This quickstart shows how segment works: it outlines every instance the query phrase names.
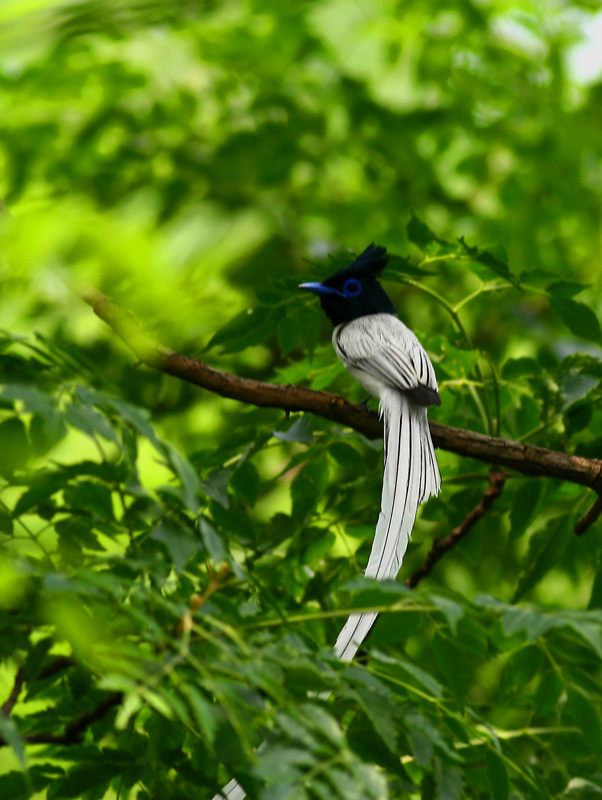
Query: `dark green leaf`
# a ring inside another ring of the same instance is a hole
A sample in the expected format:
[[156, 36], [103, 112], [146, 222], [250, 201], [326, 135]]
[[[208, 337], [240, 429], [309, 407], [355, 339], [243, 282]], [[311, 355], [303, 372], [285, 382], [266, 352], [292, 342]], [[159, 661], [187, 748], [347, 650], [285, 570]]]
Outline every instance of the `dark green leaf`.
[[594, 312], [586, 305], [580, 302], [565, 298], [557, 297], [550, 297], [549, 300], [552, 310], [558, 315], [573, 334], [580, 338], [595, 342], [599, 344], [602, 340], [602, 333], [598, 319]]
[[464, 783], [462, 772], [458, 767], [440, 759], [435, 759], [435, 776], [436, 796], [437, 800], [459, 800], [462, 794]]
[[105, 486], [87, 481], [83, 481], [78, 483], [72, 484], [64, 489], [64, 498], [67, 505], [79, 510], [93, 514], [107, 520], [112, 520], [114, 517], [111, 491]]
[[224, 541], [212, 523], [205, 516], [200, 516], [197, 522], [203, 544], [208, 554], [214, 562], [219, 563], [228, 560], [228, 553]]
[[152, 538], [165, 544], [176, 570], [181, 571], [193, 554], [199, 550], [200, 544], [190, 531], [186, 530], [173, 521], [166, 519], [152, 530], [150, 534]]
[[505, 765], [503, 761], [497, 753], [489, 748], [486, 753], [486, 767], [491, 796], [492, 800], [508, 800], [510, 788], [508, 777]]
[[566, 711], [583, 736], [585, 743], [598, 760], [602, 760], [602, 724], [599, 712], [591, 696], [586, 696], [581, 690], [571, 689], [568, 693], [568, 698], [566, 706]]
[[508, 380], [512, 380], [520, 377], [540, 374], [541, 370], [541, 365], [535, 359], [526, 357], [520, 358], [512, 358], [507, 360], [502, 367], [502, 377]]
[[10, 514], [2, 509], [0, 509], [0, 532], [7, 535], [12, 536], [13, 532], [13, 520]]
[[550, 294], [558, 297], [567, 298], [571, 298], [582, 292], [589, 287], [589, 284], [579, 283], [580, 282], [562, 280], [553, 282], [546, 287], [546, 291]]
[[122, 771], [122, 767], [116, 764], [97, 762], [92, 762], [79, 765], [66, 775], [67, 776], [52, 783], [49, 788], [48, 793], [49, 800], [59, 800], [63, 798], [78, 798], [87, 792], [104, 790], [113, 778]]
[[256, 502], [260, 486], [260, 477], [256, 468], [250, 462], [246, 461], [235, 470], [230, 481], [230, 484], [235, 493], [251, 506]]
[[584, 429], [590, 424], [593, 414], [594, 408], [592, 402], [588, 400], [580, 400], [574, 403], [565, 410], [564, 416], [565, 426], [568, 434], [571, 435]]
[[538, 509], [539, 500], [542, 492], [542, 482], [535, 480], [527, 480], [520, 484], [514, 496], [510, 516], [510, 535], [512, 539], [518, 539], [526, 532]]
[[520, 280], [510, 270], [507, 264], [491, 252], [486, 250], [480, 250], [476, 247], [471, 247], [466, 244], [462, 236], [459, 241], [467, 255], [469, 255], [472, 261], [483, 266], [488, 270], [503, 278], [510, 284], [520, 289]]
[[277, 333], [277, 338], [282, 357], [284, 357], [296, 346], [299, 336], [299, 327], [296, 318], [291, 316], [286, 316], [278, 322]]
[[413, 213], [406, 227], [406, 232], [410, 241], [415, 244], [420, 248], [423, 249], [427, 246], [435, 243], [440, 244], [447, 244], [441, 240], [429, 229], [427, 225], [423, 222]]
[[97, 436], [101, 436], [109, 441], [118, 443], [118, 438], [109, 421], [103, 415], [93, 408], [88, 406], [72, 405], [68, 405], [65, 410], [65, 419], [68, 424], [80, 430], [84, 433], [93, 438]]
[[29, 444], [24, 423], [18, 418], [9, 418], [0, 423], [0, 452], [2, 455], [0, 462], [0, 474], [4, 476], [9, 476], [16, 470], [22, 468], [26, 463], [30, 454]]

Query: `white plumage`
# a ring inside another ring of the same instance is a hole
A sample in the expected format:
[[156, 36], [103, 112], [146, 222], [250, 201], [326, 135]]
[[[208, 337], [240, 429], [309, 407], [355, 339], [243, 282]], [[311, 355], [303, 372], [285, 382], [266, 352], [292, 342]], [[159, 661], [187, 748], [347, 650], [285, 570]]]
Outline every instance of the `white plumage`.
[[[437, 392], [437, 383], [433, 367], [426, 353], [413, 333], [396, 317], [390, 314], [373, 314], [336, 326], [333, 335], [333, 343], [337, 355], [348, 370], [369, 392], [380, 399], [379, 410], [384, 423], [385, 456], [381, 508], [365, 576], [381, 580], [395, 578], [400, 568], [414, 523], [418, 505], [440, 490], [440, 476], [428, 425], [426, 408], [414, 401], [408, 393], [422, 387]], [[351, 614], [335, 643], [335, 652], [343, 661], [351, 660], [376, 619], [377, 613]]]

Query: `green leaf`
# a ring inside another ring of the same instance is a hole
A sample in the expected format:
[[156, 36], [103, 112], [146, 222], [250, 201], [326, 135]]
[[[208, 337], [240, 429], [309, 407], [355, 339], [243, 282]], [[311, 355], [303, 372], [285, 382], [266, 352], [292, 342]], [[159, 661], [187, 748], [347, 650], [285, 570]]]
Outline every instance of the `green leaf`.
[[114, 515], [111, 491], [105, 486], [88, 481], [84, 481], [70, 485], [65, 488], [63, 495], [67, 505], [75, 509], [88, 512], [106, 520], [114, 520]]
[[460, 237], [459, 241], [465, 252], [470, 258], [474, 262], [485, 267], [490, 271], [505, 279], [510, 284], [517, 288], [520, 288], [520, 280], [510, 270], [507, 264], [491, 252], [486, 250], [480, 250], [476, 247], [472, 247], [466, 244], [463, 237]]
[[[159, 449], [164, 455], [170, 468], [179, 479], [181, 483], [183, 500], [186, 506], [191, 512], [196, 513], [199, 508], [199, 495], [202, 488], [209, 494], [213, 486], [212, 479], [208, 478], [208, 482], [203, 485], [197, 472], [191, 463], [174, 447], [167, 443], [161, 443]], [[209, 490], [207, 487], [207, 483], [209, 484]]]
[[313, 432], [311, 424], [311, 419], [309, 414], [303, 414], [294, 421], [287, 431], [275, 431], [274, 436], [283, 441], [297, 442], [301, 444], [311, 445], [313, 441]]
[[428, 276], [432, 276], [438, 274], [434, 271], [431, 271], [414, 266], [410, 262], [410, 258], [393, 254], [389, 254], [389, 261], [387, 265], [387, 270], [386, 274], [389, 279], [398, 275], [401, 283], [407, 277], [420, 280]]
[[571, 281], [562, 280], [553, 282], [546, 287], [547, 292], [552, 295], [563, 298], [571, 298], [582, 292], [591, 286], [587, 284]]
[[525, 376], [538, 375], [541, 373], [541, 365], [535, 359], [527, 357], [513, 358], [507, 359], [502, 368], [501, 376], [507, 380], [511, 380]]
[[562, 320], [572, 333], [578, 337], [599, 344], [602, 340], [602, 333], [598, 319], [594, 312], [586, 305], [583, 303], [566, 298], [556, 297], [550, 297], [549, 302], [552, 309]]
[[589, 400], [585, 399], [581, 399], [567, 408], [564, 413], [564, 421], [567, 434], [572, 435], [587, 428], [591, 422], [594, 410], [593, 403]]
[[62, 800], [62, 798], [78, 798], [87, 792], [104, 790], [113, 778], [121, 773], [123, 768], [119, 765], [108, 762], [104, 763], [100, 762], [92, 762], [80, 764], [68, 773], [66, 777], [57, 780], [51, 784], [48, 790], [48, 800]]
[[213, 335], [203, 352], [219, 346], [222, 353], [236, 353], [263, 342], [272, 335], [276, 324], [275, 314], [271, 308], [259, 306], [242, 312], [235, 317]]
[[556, 566], [562, 558], [565, 549], [572, 532], [572, 528], [568, 515], [563, 515], [550, 521], [544, 529], [536, 532], [529, 541], [529, 551], [526, 562], [526, 567], [521, 575], [513, 599], [513, 603], [518, 600], [541, 580], [548, 571]]
[[558, 374], [562, 376], [571, 373], [576, 373], [591, 376], [598, 378], [602, 378], [602, 361], [596, 357], [586, 353], [572, 353], [564, 358], [558, 366]]
[[[316, 349], [319, 339], [322, 322], [322, 318], [316, 309], [306, 305], [299, 310], [298, 315], [298, 322], [302, 346], [305, 352], [312, 358]], [[307, 371], [307, 365], [304, 365], [304, 371]]]
[[224, 562], [229, 561], [229, 556], [223, 539], [214, 526], [205, 516], [199, 516], [197, 523], [203, 544], [211, 559], [217, 564]]
[[13, 520], [10, 514], [2, 509], [0, 509], [0, 532], [9, 536], [13, 536]]
[[354, 667], [349, 667], [346, 678], [355, 686], [357, 696], [364, 712], [387, 748], [393, 753], [397, 753], [398, 726], [396, 718], [397, 714], [394, 697], [384, 684], [369, 673]]
[[299, 338], [299, 326], [296, 318], [291, 316], [286, 316], [281, 319], [277, 327], [277, 339], [281, 354], [283, 358], [296, 346]]
[[181, 687], [182, 692], [189, 702], [192, 715], [206, 740], [211, 746], [214, 743], [217, 726], [217, 716], [216, 709], [202, 693], [196, 687], [189, 683]]
[[413, 679], [409, 683], [417, 683], [427, 690], [427, 692], [438, 699], [443, 698], [443, 687], [434, 677], [417, 666], [413, 663], [401, 658], [391, 658], [384, 654], [377, 651], [371, 651], [371, 657], [376, 661], [382, 663], [387, 666], [387, 672], [391, 674], [395, 674], [400, 676], [406, 673]]
[[593, 698], [576, 689], [569, 689], [566, 707], [566, 712], [580, 731], [587, 746], [600, 762], [602, 759], [602, 723]]
[[150, 536], [154, 539], [163, 543], [166, 547], [177, 571], [181, 571], [189, 560], [200, 548], [200, 544], [193, 536], [190, 531], [184, 529], [173, 520], [166, 519], [160, 523], [151, 531]]
[[349, 469], [359, 471], [365, 467], [365, 458], [357, 449], [347, 442], [335, 441], [328, 447], [328, 455], [334, 459], [339, 464]]
[[58, 473], [48, 472], [33, 477], [31, 486], [21, 496], [17, 502], [14, 511], [14, 516], [18, 517], [27, 512], [42, 505], [46, 504], [53, 495], [65, 486], [66, 482], [65, 478]]
[[50, 419], [39, 414], [34, 414], [30, 422], [29, 429], [30, 438], [37, 455], [43, 455], [60, 441], [65, 436], [67, 429], [62, 417], [57, 414]]
[[448, 244], [437, 237], [430, 228], [413, 213], [409, 221], [406, 226], [406, 232], [409, 240], [421, 249], [433, 244]]
[[230, 482], [230, 485], [234, 492], [242, 499], [252, 507], [257, 500], [261, 480], [257, 470], [250, 462], [246, 461], [233, 472]]
[[540, 714], [552, 714], [556, 713], [559, 701], [565, 690], [565, 685], [556, 672], [550, 670], [545, 672], [536, 693], [535, 698], [536, 706]]
[[64, 774], [64, 770], [56, 765], [44, 763], [31, 766], [26, 772], [11, 771], [0, 775], [0, 797], [4, 800], [29, 800], [33, 792], [40, 792], [52, 782]]
[[0, 474], [4, 476], [10, 476], [16, 470], [25, 466], [30, 454], [30, 449], [25, 427], [21, 419], [17, 418], [9, 418], [0, 423], [0, 452], [2, 455], [0, 461]]
[[231, 469], [222, 469], [212, 470], [202, 484], [203, 491], [212, 499], [219, 503], [225, 508], [229, 507], [228, 489], [232, 473]]
[[497, 753], [491, 749], [487, 749], [485, 760], [488, 781], [492, 800], [508, 800], [510, 788], [509, 781], [505, 765], [503, 761]]
[[459, 800], [462, 794], [464, 783], [462, 772], [459, 767], [437, 758], [435, 761], [435, 772], [436, 800]]
[[510, 535], [512, 539], [519, 539], [528, 529], [529, 525], [535, 516], [538, 509], [540, 499], [542, 492], [542, 481], [536, 480], [524, 480], [519, 486], [513, 498], [510, 514]]
[[101, 436], [107, 440], [118, 444], [119, 440], [113, 428], [107, 418], [90, 406], [83, 406], [70, 404], [65, 409], [65, 419], [67, 423], [73, 427], [78, 429], [93, 439], [97, 436]]
[[543, 670], [544, 665], [542, 653], [536, 645], [520, 647], [519, 649], [511, 653], [511, 654], [503, 669], [501, 684], [502, 693], [507, 696], [519, 691], [524, 694], [526, 685]]
[[466, 607], [461, 603], [448, 597], [431, 593], [429, 599], [439, 610], [444, 616], [452, 632], [455, 633], [459, 622], [466, 614]]

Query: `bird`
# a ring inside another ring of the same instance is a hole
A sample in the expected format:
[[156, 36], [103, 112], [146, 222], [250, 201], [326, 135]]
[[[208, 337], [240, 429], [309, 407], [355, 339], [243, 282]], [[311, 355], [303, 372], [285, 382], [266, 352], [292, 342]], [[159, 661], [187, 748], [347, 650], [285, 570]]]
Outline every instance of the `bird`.
[[[349, 372], [371, 395], [379, 399], [379, 412], [384, 424], [384, 468], [380, 511], [365, 576], [381, 581], [395, 578], [399, 572], [415, 520], [418, 506], [440, 492], [441, 478], [428, 423], [427, 408], [441, 404], [434, 368], [426, 352], [415, 335], [398, 317], [393, 303], [378, 280], [389, 260], [386, 249], [372, 243], [350, 264], [322, 282], [301, 283], [298, 288], [318, 295], [323, 310], [334, 326], [332, 338], [335, 353]], [[339, 660], [351, 661], [377, 618], [377, 612], [351, 613], [333, 648]]]
[[[332, 340], [336, 354], [348, 371], [371, 395], [379, 399], [379, 412], [384, 424], [384, 469], [380, 511], [365, 575], [376, 580], [394, 579], [398, 574], [414, 523], [418, 506], [440, 491], [441, 478], [428, 424], [427, 407], [440, 405], [437, 381], [431, 361], [415, 335], [398, 317], [394, 305], [377, 279], [390, 260], [385, 248], [372, 243], [349, 265], [323, 281], [299, 284], [299, 288], [318, 295], [324, 311], [334, 325]], [[340, 660], [351, 661], [377, 618], [376, 612], [351, 613], [336, 641], [334, 651]], [[246, 792], [233, 778], [213, 799], [242, 800]]]

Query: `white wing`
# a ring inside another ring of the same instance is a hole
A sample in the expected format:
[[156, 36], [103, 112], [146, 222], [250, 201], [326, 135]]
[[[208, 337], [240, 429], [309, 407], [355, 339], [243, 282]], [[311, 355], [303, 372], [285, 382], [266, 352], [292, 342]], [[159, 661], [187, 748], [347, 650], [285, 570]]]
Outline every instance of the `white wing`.
[[433, 367], [425, 351], [411, 330], [392, 314], [375, 314], [362, 317], [336, 327], [333, 334], [333, 345], [338, 356], [345, 366], [367, 390], [379, 397], [384, 386], [406, 392], [418, 405], [439, 405], [437, 381]]

